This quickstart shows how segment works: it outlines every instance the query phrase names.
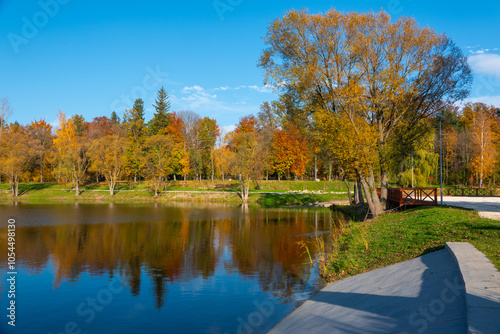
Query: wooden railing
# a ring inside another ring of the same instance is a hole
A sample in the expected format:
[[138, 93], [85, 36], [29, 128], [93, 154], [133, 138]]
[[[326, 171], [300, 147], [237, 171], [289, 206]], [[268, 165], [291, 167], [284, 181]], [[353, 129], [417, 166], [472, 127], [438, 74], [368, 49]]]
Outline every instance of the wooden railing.
[[[388, 195], [387, 200], [393, 205], [401, 206], [406, 205], [437, 205], [437, 195], [438, 193], [437, 188], [388, 188]], [[377, 189], [378, 193], [380, 197], [380, 189]]]
[[446, 196], [461, 196], [482, 197], [493, 197], [500, 196], [500, 189], [475, 188], [444, 188], [443, 191], [443, 195]]
[[409, 204], [412, 205], [437, 205], [437, 188], [401, 188], [403, 202], [419, 203], [417, 204]]

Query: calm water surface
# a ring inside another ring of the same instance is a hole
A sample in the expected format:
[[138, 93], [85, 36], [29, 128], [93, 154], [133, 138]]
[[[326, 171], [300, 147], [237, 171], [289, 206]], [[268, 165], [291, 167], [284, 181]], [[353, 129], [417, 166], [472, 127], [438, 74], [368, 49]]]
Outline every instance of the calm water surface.
[[[3, 254], [0, 261], [1, 314], [0, 333], [265, 333], [317, 289], [321, 284], [317, 268], [309, 264], [308, 257], [297, 243], [302, 240], [310, 243], [311, 239], [302, 235], [331, 229], [330, 211], [326, 209], [309, 210], [297, 209], [248, 209], [220, 206], [198, 206], [147, 204], [0, 204], [0, 248]], [[17, 267], [16, 298], [16, 329], [7, 324], [6, 311], [9, 300], [7, 296], [7, 218], [16, 218], [16, 261]]]

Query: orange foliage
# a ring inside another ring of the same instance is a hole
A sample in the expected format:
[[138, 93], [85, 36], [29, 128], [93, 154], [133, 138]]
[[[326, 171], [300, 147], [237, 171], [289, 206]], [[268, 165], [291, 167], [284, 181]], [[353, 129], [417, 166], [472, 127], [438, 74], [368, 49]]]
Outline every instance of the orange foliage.
[[308, 143], [302, 136], [294, 124], [289, 124], [284, 130], [278, 129], [275, 133], [273, 143], [275, 168], [279, 174], [292, 173], [301, 178], [305, 173], [306, 167], [310, 160], [308, 156]]
[[184, 140], [183, 135], [183, 127], [184, 125], [182, 120], [175, 112], [170, 115], [170, 122], [166, 129], [166, 133], [169, 135], [173, 136], [174, 141], [178, 142], [182, 142]]
[[256, 130], [257, 121], [255, 117], [252, 114], [251, 116], [247, 116], [243, 117], [237, 125], [235, 131], [235, 132], [239, 133], [240, 132], [255, 132]]

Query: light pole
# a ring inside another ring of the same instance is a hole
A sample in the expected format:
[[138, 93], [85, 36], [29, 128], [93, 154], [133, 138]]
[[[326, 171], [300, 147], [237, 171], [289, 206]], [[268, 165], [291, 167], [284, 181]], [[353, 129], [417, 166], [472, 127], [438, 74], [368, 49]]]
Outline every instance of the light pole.
[[413, 160], [414, 154], [412, 151], [411, 156], [411, 160], [412, 176], [412, 188], [414, 188], [414, 173]]
[[443, 181], [442, 162], [442, 141], [441, 126], [442, 120], [444, 117], [440, 114], [438, 113], [436, 114], [439, 118], [439, 128], [440, 146], [440, 179], [441, 197], [441, 205], [443, 205]]

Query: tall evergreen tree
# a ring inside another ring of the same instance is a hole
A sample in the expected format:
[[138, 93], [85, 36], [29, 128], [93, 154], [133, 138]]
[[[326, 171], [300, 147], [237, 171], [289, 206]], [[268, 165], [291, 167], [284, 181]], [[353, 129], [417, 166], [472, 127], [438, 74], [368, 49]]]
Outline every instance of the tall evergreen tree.
[[85, 122], [86, 124], [84, 117], [81, 115], [76, 114], [71, 117], [71, 119], [74, 125], [76, 133], [79, 136], [83, 136], [83, 135], [85, 128]]
[[168, 95], [163, 87], [157, 92], [157, 99], [154, 105], [156, 112], [153, 118], [149, 121], [148, 125], [149, 131], [151, 136], [164, 132], [166, 127], [170, 124], [170, 116], [169, 111], [170, 107], [170, 103]]
[[114, 110], [111, 115], [111, 119], [115, 125], [116, 125], [120, 124], [121, 120], [120, 118]]
[[140, 98], [139, 98], [135, 100], [133, 108], [135, 120], [134, 118], [134, 122], [135, 121], [139, 120], [140, 117], [144, 122], [144, 101]]

